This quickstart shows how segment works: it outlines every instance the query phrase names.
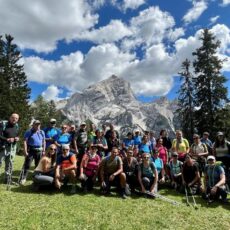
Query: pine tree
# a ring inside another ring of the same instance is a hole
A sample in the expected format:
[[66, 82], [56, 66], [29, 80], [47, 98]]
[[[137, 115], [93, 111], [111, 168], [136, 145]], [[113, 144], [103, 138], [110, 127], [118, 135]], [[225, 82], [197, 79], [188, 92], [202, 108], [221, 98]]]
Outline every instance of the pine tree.
[[26, 74], [25, 74], [23, 65], [19, 64], [21, 58], [21, 54], [16, 44], [13, 43], [13, 37], [9, 35], [5, 35], [5, 39], [0, 38], [0, 80], [0, 85], [1, 89], [0, 98], [0, 115], [1, 119], [7, 119], [11, 113], [15, 112], [20, 115], [20, 126], [27, 126], [30, 115], [29, 112], [29, 107], [30, 107], [28, 102], [30, 97], [30, 88], [28, 87]]
[[185, 136], [191, 140], [194, 132], [194, 88], [192, 75], [190, 72], [190, 62], [187, 58], [182, 64], [182, 72], [178, 73], [181, 75], [181, 79], [179, 80], [184, 81], [183, 82], [178, 93], [179, 93], [178, 100], [178, 108], [177, 110], [178, 118], [181, 124], [182, 130]]
[[222, 67], [223, 61], [218, 58], [217, 54], [217, 50], [220, 46], [220, 42], [216, 40], [215, 36], [207, 29], [204, 29], [200, 39], [202, 42], [202, 46], [196, 50], [193, 54], [195, 58], [193, 65], [195, 70], [196, 77], [194, 82], [195, 82], [196, 95], [195, 96], [195, 105], [198, 109], [195, 113], [197, 123], [197, 127], [200, 133], [205, 131], [209, 131], [213, 135], [217, 131], [218, 127], [217, 114], [219, 110], [221, 110], [227, 101], [227, 89], [224, 85], [226, 79], [220, 72]]

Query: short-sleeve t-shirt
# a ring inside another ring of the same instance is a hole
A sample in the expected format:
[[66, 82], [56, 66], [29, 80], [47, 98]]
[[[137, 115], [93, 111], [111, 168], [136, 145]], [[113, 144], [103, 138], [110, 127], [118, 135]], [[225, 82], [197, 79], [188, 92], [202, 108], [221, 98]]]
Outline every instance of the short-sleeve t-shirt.
[[158, 174], [162, 171], [163, 167], [163, 163], [162, 159], [158, 157], [159, 158], [153, 158], [153, 161], [156, 167]]
[[134, 145], [134, 140], [132, 139], [125, 138], [123, 141], [123, 142], [125, 146], [125, 148], [133, 147]]
[[220, 176], [221, 174], [225, 174], [223, 167], [219, 166], [220, 165], [216, 165], [212, 166], [208, 165], [205, 168], [205, 173], [207, 176], [207, 185], [210, 187], [216, 186], [214, 185], [220, 181]]
[[173, 162], [174, 161], [170, 161], [169, 165], [170, 169], [171, 176], [172, 175], [176, 175], [180, 173], [182, 168], [183, 163], [180, 161], [178, 159], [175, 165]]
[[182, 170], [183, 176], [186, 183], [189, 183], [193, 181], [196, 176], [196, 174], [199, 170], [197, 164], [192, 164], [194, 165], [190, 166], [185, 163]]
[[111, 156], [107, 156], [109, 157], [105, 157], [102, 162], [102, 164], [104, 168], [104, 173], [107, 174], [112, 174], [116, 172], [123, 163], [120, 157], [118, 156], [117, 156], [113, 159], [112, 160]]
[[59, 155], [57, 158], [57, 163], [56, 161], [57, 165], [58, 165], [62, 168], [66, 168], [70, 167], [73, 163], [76, 163], [76, 158], [75, 154], [74, 154], [70, 152], [67, 156], [63, 156], [63, 154]]
[[26, 140], [28, 145], [30, 146], [37, 147], [42, 147], [45, 139], [45, 134], [43, 130], [39, 130], [35, 131], [33, 129], [26, 131], [26, 132], [24, 136], [25, 141]]
[[188, 140], [184, 138], [182, 138], [182, 140], [179, 144], [178, 141], [179, 140], [175, 139], [173, 140], [172, 144], [172, 148], [175, 149], [176, 153], [177, 151], [180, 157], [180, 154], [185, 154], [187, 149], [189, 146]]
[[72, 136], [68, 133], [63, 133], [59, 135], [55, 138], [57, 142], [57, 143], [62, 145], [65, 144], [70, 144], [72, 140]]

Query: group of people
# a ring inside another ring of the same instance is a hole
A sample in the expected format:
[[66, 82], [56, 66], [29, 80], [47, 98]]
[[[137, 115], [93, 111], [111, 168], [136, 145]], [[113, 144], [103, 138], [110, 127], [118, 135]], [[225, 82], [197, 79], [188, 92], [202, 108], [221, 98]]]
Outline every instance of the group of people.
[[[228, 174], [230, 158], [230, 154], [229, 150], [230, 144], [225, 138], [223, 132], [218, 132], [214, 144], [209, 138], [209, 132], [204, 132], [202, 138], [197, 134], [193, 134], [193, 143], [189, 144], [189, 141], [185, 138], [180, 130], [177, 130], [175, 139], [171, 140], [168, 136], [166, 130], [162, 130], [157, 137], [154, 132], [137, 130], [128, 133], [122, 141], [119, 135], [113, 124], [110, 124], [108, 129], [103, 125], [101, 130], [91, 123], [88, 127], [85, 122], [81, 123], [79, 129], [74, 125], [62, 124], [61, 129], [56, 127], [56, 120], [52, 117], [48, 127], [42, 129], [40, 120], [34, 120], [30, 129], [25, 132], [23, 141], [25, 160], [20, 174], [19, 181], [21, 185], [25, 184], [32, 161], [34, 160], [35, 166], [33, 176], [34, 188], [54, 186], [59, 189], [67, 183], [72, 183], [71, 193], [76, 193], [76, 183], [79, 181], [84, 192], [91, 191], [94, 187], [96, 182], [100, 184], [102, 194], [109, 194], [111, 186], [116, 186], [122, 198], [125, 198], [133, 192], [138, 191], [142, 193], [156, 194], [160, 186], [165, 183], [170, 184], [171, 187], [179, 191], [186, 189], [192, 194], [202, 194], [203, 197], [212, 201], [221, 198], [225, 203], [227, 199], [226, 173]], [[19, 114], [13, 113], [5, 124], [0, 126], [0, 138], [1, 142], [0, 165], [5, 158], [5, 181], [8, 181], [12, 173], [12, 164], [16, 151], [16, 147], [19, 140], [19, 130], [18, 126]]]

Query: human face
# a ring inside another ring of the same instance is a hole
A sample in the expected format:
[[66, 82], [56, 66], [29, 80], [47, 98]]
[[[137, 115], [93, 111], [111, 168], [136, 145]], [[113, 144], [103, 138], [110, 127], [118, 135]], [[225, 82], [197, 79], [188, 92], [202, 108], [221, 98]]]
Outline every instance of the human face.
[[133, 151], [129, 150], [127, 152], [127, 157], [129, 157], [129, 158], [133, 156]]
[[15, 113], [14, 113], [10, 116], [10, 120], [9, 118], [11, 124], [16, 124], [17, 123], [19, 119], [19, 115]]
[[181, 139], [182, 137], [182, 132], [178, 131], [176, 134], [177, 139]]
[[67, 127], [68, 126], [64, 125], [62, 127], [62, 132], [67, 132]]
[[144, 162], [148, 162], [150, 158], [149, 154], [144, 154], [142, 158]]
[[215, 160], [211, 159], [208, 160], [208, 165], [213, 166], [215, 164]]
[[195, 143], [199, 143], [200, 139], [200, 138], [196, 136], [194, 137], [193, 138], [193, 139]]
[[57, 150], [56, 145], [50, 145], [49, 149], [49, 153], [52, 155], [54, 155], [56, 151]]
[[62, 151], [64, 155], [67, 155], [68, 154], [70, 149], [67, 147], [66, 148], [62, 148]]
[[119, 154], [119, 153], [118, 149], [114, 148], [116, 149], [112, 149], [111, 153], [111, 157], [114, 158]]

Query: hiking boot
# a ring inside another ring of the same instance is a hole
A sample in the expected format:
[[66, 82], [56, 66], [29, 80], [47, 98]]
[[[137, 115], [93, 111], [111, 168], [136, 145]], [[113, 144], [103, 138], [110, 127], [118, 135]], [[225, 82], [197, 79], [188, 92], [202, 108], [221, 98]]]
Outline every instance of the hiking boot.
[[126, 199], [127, 198], [125, 190], [125, 188], [122, 188], [121, 191], [121, 197], [122, 199]]
[[72, 185], [72, 187], [70, 191], [71, 194], [75, 194], [76, 192], [76, 186], [74, 185]]
[[128, 184], [127, 184], [125, 188], [125, 193], [128, 197], [129, 196], [131, 195], [131, 191]]

